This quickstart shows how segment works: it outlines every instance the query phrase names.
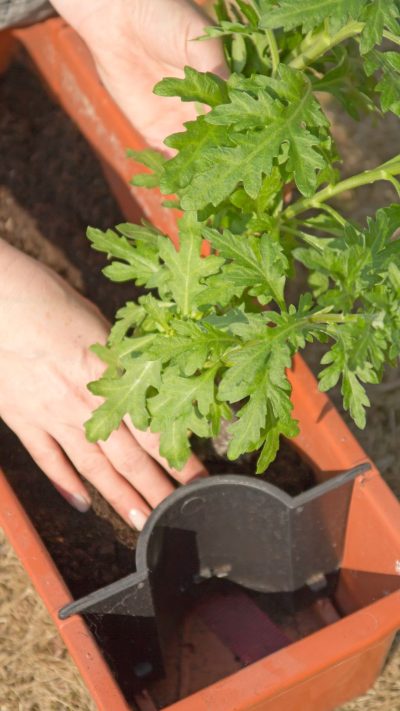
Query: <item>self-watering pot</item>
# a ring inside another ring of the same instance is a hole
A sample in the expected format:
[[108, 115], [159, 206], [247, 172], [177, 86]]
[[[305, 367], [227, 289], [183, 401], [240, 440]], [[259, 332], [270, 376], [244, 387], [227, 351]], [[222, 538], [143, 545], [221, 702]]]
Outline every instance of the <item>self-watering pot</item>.
[[305, 586], [325, 587], [327, 575], [339, 569], [342, 559], [349, 507], [355, 478], [370, 468], [369, 464], [361, 464], [294, 497], [267, 483], [250, 477], [226, 474], [198, 480], [177, 490], [154, 510], [139, 538], [136, 554], [137, 571], [62, 608], [60, 618], [65, 619], [75, 613], [94, 613], [104, 615], [132, 616], [143, 623], [145, 630], [139, 630], [138, 641], [143, 659], [132, 664], [132, 674], [142, 676], [163, 676], [163, 655], [170, 647], [171, 635], [175, 634], [190, 598], [199, 584], [212, 578], [223, 579], [249, 590], [265, 593], [293, 592]]

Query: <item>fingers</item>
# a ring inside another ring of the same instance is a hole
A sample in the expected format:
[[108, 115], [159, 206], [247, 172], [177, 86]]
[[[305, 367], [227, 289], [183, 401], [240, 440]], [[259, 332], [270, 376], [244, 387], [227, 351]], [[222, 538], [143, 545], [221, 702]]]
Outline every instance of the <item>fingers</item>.
[[170, 466], [165, 458], [160, 455], [159, 448], [159, 444], [160, 440], [159, 435], [152, 433], [149, 431], [144, 432], [136, 429], [133, 425], [128, 415], [124, 420], [127, 427], [133, 435], [140, 446], [170, 474], [175, 479], [180, 483], [185, 484], [196, 478], [207, 476], [207, 472], [204, 466], [197, 456], [192, 454], [182, 470], [180, 471]]
[[79, 511], [87, 511], [90, 506], [90, 497], [74, 468], [95, 487], [125, 521], [139, 530], [143, 528], [152, 507], [156, 506], [175, 489], [173, 484], [156, 462], [160, 464], [178, 481], [183, 484], [199, 476], [208, 475], [201, 462], [193, 454], [181, 472], [171, 468], [159, 452], [159, 437], [151, 433], [137, 431], [127, 417], [128, 426], [123, 425], [105, 441], [96, 445], [88, 443], [81, 428], [63, 423], [52, 429], [51, 434], [33, 426], [10, 424], [37, 464], [49, 478], [62, 496]]
[[62, 496], [75, 508], [81, 512], [86, 512], [91, 506], [90, 497], [88, 493], [74, 469], [63, 453], [56, 441], [49, 435], [41, 430], [36, 428], [24, 428], [24, 432], [18, 431], [22, 428], [12, 427], [23, 444], [39, 467], [48, 477]]
[[[128, 414], [124, 419], [124, 424], [104, 442], [99, 441], [98, 445], [106, 455], [118, 472], [128, 479], [132, 484], [144, 497], [153, 508], [175, 489], [162, 470], [166, 471], [179, 483], [184, 484], [196, 478], [209, 475], [202, 463], [194, 453], [189, 459], [181, 471], [170, 466], [167, 461], [159, 452], [160, 436], [149, 431], [142, 431], [135, 428], [132, 423], [131, 419]], [[85, 393], [85, 401], [92, 408], [98, 404], [97, 398]], [[161, 465], [162, 469], [155, 464], [156, 461]]]
[[98, 443], [100, 448], [118, 472], [124, 476], [132, 485], [148, 502], [153, 507], [157, 505], [174, 490], [174, 486], [166, 475], [132, 435], [128, 429], [123, 423], [118, 430], [111, 434], [107, 441]]
[[[158, 449], [158, 440], [151, 434], [150, 445], [154, 442], [154, 446], [150, 448], [142, 447], [141, 443], [136, 435], [147, 435], [132, 427], [130, 418], [126, 417], [127, 423], [131, 425], [131, 430], [123, 422], [118, 429], [112, 433], [106, 441], [98, 440], [98, 446], [119, 474], [125, 477], [141, 494], [152, 507], [156, 506], [167, 496], [173, 492], [175, 488], [167, 475], [158, 465], [156, 461], [164, 465], [164, 460], [160, 457]], [[98, 399], [85, 392], [85, 401], [92, 409], [98, 405]]]
[[97, 445], [87, 442], [83, 432], [76, 428], [71, 428], [64, 427], [62, 432], [58, 433], [57, 438], [67, 455], [76, 468], [87, 480], [91, 482], [101, 494], [127, 523], [141, 531], [150, 512], [149, 506], [125, 478], [115, 469], [102, 450]]

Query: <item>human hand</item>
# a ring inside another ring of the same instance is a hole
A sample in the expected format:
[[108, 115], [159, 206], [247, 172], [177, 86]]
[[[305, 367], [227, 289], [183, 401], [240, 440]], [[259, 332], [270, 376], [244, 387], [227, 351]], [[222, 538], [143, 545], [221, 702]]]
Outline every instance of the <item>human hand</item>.
[[154, 85], [165, 76], [183, 77], [183, 67], [188, 64], [199, 70], [224, 74], [226, 70], [221, 43], [216, 40], [199, 43], [191, 40], [203, 34], [204, 27], [211, 21], [200, 10], [186, 0], [102, 0], [51, 0], [54, 7], [85, 41], [93, 56], [100, 76], [107, 90], [130, 121], [139, 131], [150, 145], [157, 148], [163, 147], [163, 139], [171, 133], [181, 130], [184, 122], [195, 118], [195, 110], [191, 103], [181, 103], [179, 99], [157, 97], [152, 92]]
[[109, 328], [107, 323], [95, 306], [82, 297], [57, 275], [44, 266], [0, 240], [0, 264], [2, 276], [0, 295], [0, 416], [18, 436], [36, 462], [70, 503], [82, 512], [90, 507], [90, 497], [76, 470], [90, 481], [128, 523], [141, 530], [150, 509], [175, 489], [172, 482], [155, 460], [177, 480], [184, 483], [205, 472], [198, 459], [192, 456], [182, 472], [173, 471], [159, 455], [157, 435], [136, 430], [128, 418], [108, 440], [95, 445], [86, 441], [83, 425], [99, 402], [86, 388], [87, 382], [99, 378], [105, 367], [88, 348], [94, 342], [105, 343]]

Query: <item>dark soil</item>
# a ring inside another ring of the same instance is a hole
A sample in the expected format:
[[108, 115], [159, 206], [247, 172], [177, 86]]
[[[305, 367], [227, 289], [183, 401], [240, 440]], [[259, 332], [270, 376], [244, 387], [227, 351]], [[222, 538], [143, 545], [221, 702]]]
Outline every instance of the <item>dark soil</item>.
[[[120, 211], [110, 194], [99, 165], [85, 141], [64, 114], [48, 97], [39, 81], [29, 67], [26, 59], [21, 58], [0, 81], [0, 237], [47, 263], [97, 304], [110, 319], [122, 303], [140, 293], [135, 288], [111, 285], [99, 272], [105, 261], [102, 256], [90, 249], [85, 233], [87, 224], [105, 228], [121, 221]], [[134, 551], [137, 535], [113, 512], [105, 501], [89, 486], [94, 501], [93, 510], [84, 515], [78, 513], [66, 503], [36, 466], [10, 430], [1, 423], [0, 430], [1, 465], [75, 597], [81, 596], [134, 571]], [[313, 476], [309, 467], [301, 461], [294, 449], [284, 443], [275, 462], [262, 477], [294, 496], [313, 485]], [[201, 444], [199, 451], [211, 473], [234, 472], [253, 475], [256, 455], [243, 458], [234, 465]], [[96, 623], [92, 628], [104, 645], [108, 630]]]
[[106, 184], [100, 165], [85, 140], [63, 111], [51, 100], [25, 59], [14, 63], [0, 81], [0, 237], [33, 256], [41, 259], [63, 276], [73, 282], [88, 298], [97, 303], [108, 318], [113, 318], [116, 309], [128, 299], [140, 293], [135, 287], [123, 285], [117, 289], [105, 278], [100, 275], [100, 270], [105, 264], [104, 256], [92, 250], [85, 234], [88, 224], [104, 229], [121, 222], [122, 215]]
[[291, 496], [295, 496], [312, 487], [315, 483], [314, 475], [309, 465], [301, 459], [293, 447], [283, 439], [277, 457], [264, 473], [259, 475], [255, 474], [259, 451], [244, 455], [234, 461], [229, 461], [224, 455], [227, 445], [227, 435], [226, 430], [223, 426], [221, 433], [212, 442], [196, 439], [192, 444], [193, 448], [204, 463], [208, 471], [213, 474], [234, 474], [250, 476], [274, 485], [281, 489]]

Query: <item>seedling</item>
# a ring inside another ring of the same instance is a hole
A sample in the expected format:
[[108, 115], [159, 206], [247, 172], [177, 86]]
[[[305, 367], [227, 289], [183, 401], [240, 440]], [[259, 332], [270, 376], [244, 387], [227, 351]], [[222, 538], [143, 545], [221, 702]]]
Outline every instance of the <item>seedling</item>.
[[[394, 236], [400, 225], [400, 205], [381, 208], [363, 227], [345, 218], [330, 202], [341, 192], [380, 180], [390, 181], [399, 194], [400, 156], [350, 178], [340, 179], [339, 158], [331, 135], [329, 121], [318, 99], [320, 92], [331, 94], [356, 121], [362, 113], [400, 113], [400, 56], [395, 50], [400, 41], [398, 0], [262, 0], [227, 2], [219, 0], [216, 7], [218, 25], [207, 29], [204, 37], [222, 37], [231, 74], [227, 80], [186, 67], [184, 79], [166, 78], [155, 87], [155, 94], [195, 102], [209, 109], [164, 142], [177, 153], [169, 160], [151, 149], [131, 155], [148, 169], [132, 181], [137, 185], [160, 188], [169, 206], [181, 208], [179, 252], [163, 234], [148, 225], [123, 224], [105, 232], [90, 227], [88, 234], [94, 248], [107, 254], [112, 263], [103, 270], [113, 282], [131, 281], [149, 291], [135, 303], [129, 301], [118, 313], [106, 347], [93, 347], [108, 366], [104, 376], [89, 386], [92, 392], [106, 399], [85, 426], [89, 440], [106, 439], [128, 413], [137, 428], [161, 433], [160, 451], [174, 468], [182, 468], [190, 453], [190, 433], [206, 438], [218, 434], [222, 420], [231, 420], [228, 457], [234, 459], [246, 452], [259, 450], [257, 470], [262, 473], [276, 455], [280, 436], [293, 437], [299, 431], [291, 413], [291, 388], [287, 376], [294, 354], [316, 339], [327, 344], [318, 385], [325, 392], [341, 381], [342, 402], [360, 428], [365, 427], [368, 399], [364, 385], [381, 381], [385, 363], [395, 364], [400, 351], [400, 241]], [[287, 286], [295, 277], [296, 262], [308, 269], [308, 290], [294, 303], [288, 303]], [[209, 243], [210, 256], [201, 257], [202, 241]]]

